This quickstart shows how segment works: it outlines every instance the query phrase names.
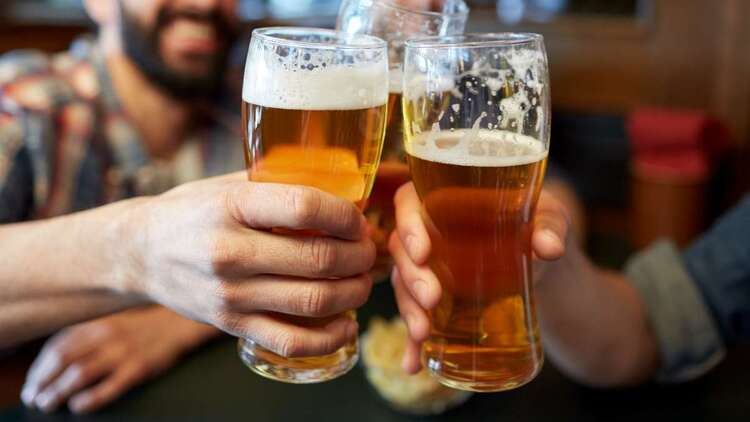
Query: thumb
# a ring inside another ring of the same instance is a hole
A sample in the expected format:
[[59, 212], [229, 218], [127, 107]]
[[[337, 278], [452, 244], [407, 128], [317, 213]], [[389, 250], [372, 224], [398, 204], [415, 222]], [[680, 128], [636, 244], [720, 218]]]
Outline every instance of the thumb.
[[564, 255], [567, 242], [569, 241], [571, 220], [569, 213], [562, 203], [553, 196], [547, 192], [543, 191], [540, 197], [535, 218], [534, 229], [532, 236], [532, 247], [536, 256], [541, 260], [552, 261], [559, 259]]

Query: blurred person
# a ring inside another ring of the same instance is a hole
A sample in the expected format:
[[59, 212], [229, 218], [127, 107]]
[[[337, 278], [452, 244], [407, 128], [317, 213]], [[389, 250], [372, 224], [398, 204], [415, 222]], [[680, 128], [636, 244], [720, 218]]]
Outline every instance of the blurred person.
[[[545, 187], [538, 202], [531, 241], [535, 257], [535, 298], [545, 346], [549, 356], [564, 373], [584, 384], [603, 387], [632, 385], [652, 379], [665, 382], [680, 382], [696, 378], [713, 368], [724, 356], [726, 347], [750, 339], [750, 194], [682, 253], [669, 241], [659, 241], [630, 259], [623, 272], [610, 271], [593, 265], [576, 244], [571, 228], [571, 217], [565, 205]], [[396, 194], [397, 227], [390, 239], [390, 250], [396, 261], [392, 281], [400, 312], [407, 324], [411, 340], [403, 361], [404, 369], [413, 373], [419, 369], [420, 344], [429, 337], [430, 330], [427, 312], [436, 306], [441, 296], [440, 284], [428, 265], [431, 243], [420, 213], [421, 204], [413, 185], [407, 183]]]
[[[329, 353], [356, 336], [356, 322], [338, 317], [322, 328], [301, 328], [284, 319], [283, 314], [328, 317], [362, 305], [369, 294], [370, 280], [362, 275], [372, 265], [374, 245], [364, 235], [365, 220], [352, 204], [316, 190], [299, 187], [248, 183], [244, 172], [188, 183], [205, 177], [224, 174], [244, 167], [236, 99], [226, 90], [227, 57], [237, 33], [236, 0], [88, 0], [84, 6], [99, 28], [97, 40], [78, 39], [69, 51], [50, 56], [27, 51], [9, 53], [0, 59], [0, 251], [0, 347], [10, 347], [71, 324], [157, 301], [194, 320], [211, 324], [236, 336], [252, 338], [265, 347], [288, 357]], [[48, 341], [30, 370], [21, 397], [26, 404], [49, 412], [65, 402], [75, 413], [94, 410], [122, 395], [128, 388], [168, 368], [181, 355], [219, 332], [159, 307], [149, 306], [64, 329]], [[270, 227], [317, 230], [329, 237], [301, 238], [270, 233]]]

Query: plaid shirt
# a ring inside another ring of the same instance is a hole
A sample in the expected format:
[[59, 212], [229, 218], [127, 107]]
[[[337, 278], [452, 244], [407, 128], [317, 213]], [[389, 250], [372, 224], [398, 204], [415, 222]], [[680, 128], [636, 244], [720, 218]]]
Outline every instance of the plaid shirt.
[[69, 51], [52, 56], [30, 51], [10, 52], [0, 58], [0, 224], [57, 216], [98, 206], [134, 196], [159, 194], [181, 183], [244, 168], [238, 114], [215, 107], [205, 112], [207, 122], [188, 136], [173, 159], [166, 161], [153, 160], [146, 153], [139, 135], [122, 109], [108, 77], [101, 55], [92, 40], [80, 39], [73, 43]]

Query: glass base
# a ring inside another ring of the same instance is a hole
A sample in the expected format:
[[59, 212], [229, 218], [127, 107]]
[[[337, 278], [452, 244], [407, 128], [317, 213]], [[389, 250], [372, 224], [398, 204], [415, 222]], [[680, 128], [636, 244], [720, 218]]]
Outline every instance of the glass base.
[[251, 340], [239, 339], [238, 344], [239, 356], [245, 365], [258, 375], [277, 381], [296, 384], [308, 384], [328, 381], [339, 377], [345, 374], [355, 366], [358, 360], [358, 346], [356, 340], [329, 355], [297, 358], [286, 358], [278, 355], [258, 345]]
[[443, 385], [452, 388], [465, 391], [478, 392], [499, 392], [506, 391], [518, 388], [530, 382], [538, 375], [543, 365], [543, 357], [530, 373], [512, 375], [512, 376], [502, 375], [497, 372], [481, 371], [474, 371], [470, 373], [460, 373], [456, 371], [444, 370], [440, 362], [436, 360], [427, 358], [424, 362], [425, 366], [433, 377]]

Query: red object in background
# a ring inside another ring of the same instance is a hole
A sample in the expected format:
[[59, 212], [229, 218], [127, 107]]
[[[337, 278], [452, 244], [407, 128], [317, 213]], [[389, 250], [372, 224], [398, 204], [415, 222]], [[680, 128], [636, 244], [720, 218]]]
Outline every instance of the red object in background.
[[641, 108], [631, 113], [628, 118], [627, 129], [634, 157], [658, 154], [670, 154], [676, 151], [693, 150], [699, 150], [705, 153], [711, 159], [718, 157], [730, 147], [728, 130], [720, 121], [699, 110], [676, 110], [653, 108]]
[[642, 249], [658, 238], [667, 237], [682, 246], [686, 245], [703, 230], [705, 219], [705, 189], [715, 164], [730, 147], [728, 131], [722, 123], [702, 111], [644, 108], [633, 112], [628, 118], [627, 129], [631, 145], [631, 207], [632, 241], [635, 247]]
[[655, 154], [643, 154], [633, 157], [631, 165], [631, 169], [632, 173], [647, 178], [657, 179], [664, 182], [670, 181], [686, 183], [695, 182], [701, 182], [706, 180], [710, 174], [711, 163], [706, 154], [696, 148], [689, 150], [677, 150], [671, 153]]

